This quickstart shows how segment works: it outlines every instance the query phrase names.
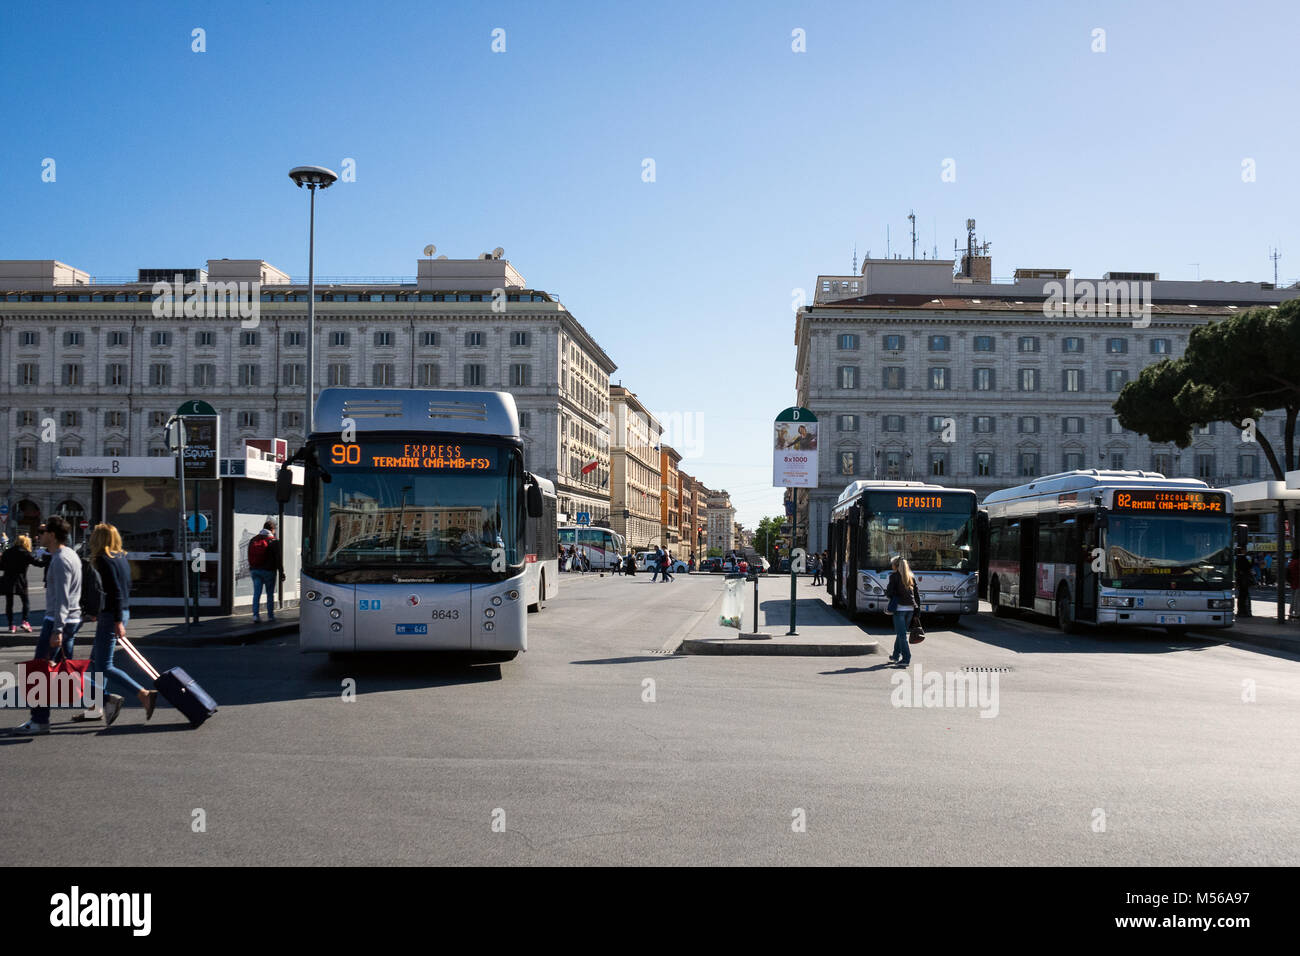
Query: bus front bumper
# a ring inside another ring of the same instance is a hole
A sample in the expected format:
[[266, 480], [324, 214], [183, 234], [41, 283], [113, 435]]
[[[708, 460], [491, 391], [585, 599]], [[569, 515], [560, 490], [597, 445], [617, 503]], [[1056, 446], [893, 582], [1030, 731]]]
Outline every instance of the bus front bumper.
[[1204, 628], [1224, 628], [1233, 626], [1234, 618], [1232, 610], [1205, 610], [1140, 608], [1136, 609], [1118, 608], [1097, 608], [1097, 623], [1136, 626]]

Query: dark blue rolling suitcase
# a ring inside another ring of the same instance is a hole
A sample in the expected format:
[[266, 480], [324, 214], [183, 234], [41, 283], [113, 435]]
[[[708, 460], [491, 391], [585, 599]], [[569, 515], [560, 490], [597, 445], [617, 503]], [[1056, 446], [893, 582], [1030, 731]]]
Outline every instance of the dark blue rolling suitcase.
[[182, 668], [172, 668], [160, 674], [126, 638], [119, 638], [118, 642], [129, 655], [153, 680], [157, 691], [189, 720], [193, 727], [198, 727], [217, 711], [218, 707], [214, 699], [205, 691]]

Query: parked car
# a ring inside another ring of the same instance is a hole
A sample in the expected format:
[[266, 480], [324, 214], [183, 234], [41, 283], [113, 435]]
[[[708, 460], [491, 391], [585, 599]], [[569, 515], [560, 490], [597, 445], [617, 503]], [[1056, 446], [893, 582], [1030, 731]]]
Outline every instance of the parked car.
[[702, 572], [716, 573], [722, 571], [722, 559], [717, 557], [704, 558], [698, 569]]

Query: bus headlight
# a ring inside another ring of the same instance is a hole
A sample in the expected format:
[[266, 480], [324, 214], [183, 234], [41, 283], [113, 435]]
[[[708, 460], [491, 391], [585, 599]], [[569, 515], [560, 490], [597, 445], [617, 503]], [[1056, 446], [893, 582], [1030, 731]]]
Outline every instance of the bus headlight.
[[323, 599], [322, 603], [326, 607], [333, 607], [335, 603], [334, 598], [328, 596]]
[[954, 593], [954, 597], [960, 600], [968, 599], [974, 595], [977, 589], [977, 581], [974, 579], [970, 579], [958, 587]]
[[335, 622], [330, 625], [331, 631], [336, 632], [341, 631], [342, 627], [341, 623]]
[[310, 601], [316, 601], [319, 597], [319, 592], [312, 590], [308, 590], [306, 593], [306, 598]]
[[1112, 595], [1104, 595], [1100, 597], [1099, 606], [1104, 607], [1132, 608], [1134, 599], [1131, 597], [1124, 597]]
[[1207, 603], [1209, 609], [1227, 610], [1232, 608], [1234, 601], [1230, 598], [1210, 598]]
[[491, 608], [485, 608], [484, 613], [486, 618], [493, 618], [495, 615], [495, 610]]
[[492, 606], [499, 606], [503, 603], [500, 596], [494, 596], [491, 600]]
[[335, 608], [330, 611], [330, 618], [337, 619], [341, 617], [341, 609]]
[[491, 621], [485, 621], [483, 624], [483, 629], [486, 631], [492, 631], [494, 628], [494, 623]]
[[516, 589], [512, 589], [507, 592], [507, 596], [511, 601], [518, 600], [519, 596], [519, 591]]

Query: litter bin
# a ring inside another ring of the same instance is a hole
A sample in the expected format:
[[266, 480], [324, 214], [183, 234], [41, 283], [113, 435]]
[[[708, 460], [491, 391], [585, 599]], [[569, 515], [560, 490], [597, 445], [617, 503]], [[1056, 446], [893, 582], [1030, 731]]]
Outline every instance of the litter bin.
[[744, 593], [743, 588], [747, 579], [746, 575], [738, 573], [728, 573], [724, 581], [724, 592], [719, 621], [719, 626], [741, 629], [743, 618], [743, 601]]

